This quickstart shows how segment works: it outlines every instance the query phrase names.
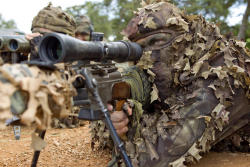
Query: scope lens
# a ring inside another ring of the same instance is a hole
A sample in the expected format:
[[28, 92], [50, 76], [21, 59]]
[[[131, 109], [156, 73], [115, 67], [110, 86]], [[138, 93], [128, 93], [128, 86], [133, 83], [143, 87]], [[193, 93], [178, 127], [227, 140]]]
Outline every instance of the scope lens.
[[12, 51], [16, 51], [18, 48], [18, 42], [15, 40], [10, 40], [9, 45], [9, 46]]
[[48, 40], [49, 42], [47, 44], [47, 52], [46, 50], [48, 57], [48, 59], [52, 61], [56, 61], [62, 57], [62, 47], [60, 41], [54, 37], [50, 37], [52, 38]]

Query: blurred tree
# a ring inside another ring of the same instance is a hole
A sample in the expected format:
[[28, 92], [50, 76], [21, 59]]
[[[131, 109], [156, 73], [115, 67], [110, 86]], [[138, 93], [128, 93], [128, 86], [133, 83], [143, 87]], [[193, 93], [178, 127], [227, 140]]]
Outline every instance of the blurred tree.
[[240, 29], [238, 35], [238, 39], [246, 39], [248, 37], [250, 37], [250, 36], [246, 36], [247, 33], [245, 32], [250, 29], [247, 29], [247, 27], [250, 27], [249, 24], [250, 8], [250, 0], [247, 0], [247, 7], [243, 16], [242, 23], [240, 27]]
[[5, 28], [6, 29], [13, 28], [17, 28], [16, 26], [16, 22], [15, 24], [14, 20], [10, 20], [6, 21], [3, 19], [1, 13], [0, 15], [0, 28]]

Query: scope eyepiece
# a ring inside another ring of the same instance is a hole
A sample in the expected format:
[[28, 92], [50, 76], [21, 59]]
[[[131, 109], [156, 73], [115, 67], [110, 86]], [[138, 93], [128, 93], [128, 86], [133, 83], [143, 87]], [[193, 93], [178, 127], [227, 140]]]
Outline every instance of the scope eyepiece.
[[62, 54], [63, 50], [62, 49], [62, 45], [59, 39], [53, 36], [49, 36], [45, 38], [41, 41], [41, 42], [39, 46], [39, 52], [42, 59], [43, 60], [51, 62], [59, 62], [61, 59], [63, 55]]

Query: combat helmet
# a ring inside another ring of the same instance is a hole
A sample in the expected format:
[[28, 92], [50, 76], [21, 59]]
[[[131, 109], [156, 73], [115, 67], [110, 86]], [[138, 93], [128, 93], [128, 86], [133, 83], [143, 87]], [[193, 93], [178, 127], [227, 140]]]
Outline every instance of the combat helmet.
[[81, 16], [77, 16], [76, 19], [76, 34], [86, 35], [90, 35], [91, 33], [94, 29], [92, 24], [88, 16], [82, 15]]
[[48, 6], [47, 6], [40, 11], [39, 12], [34, 18], [32, 22], [31, 32], [38, 32], [42, 33], [41, 30], [41, 28], [47, 29], [56, 32], [58, 32], [70, 35], [70, 36], [74, 36], [75, 35], [75, 31], [76, 25], [74, 18], [70, 15], [65, 12], [59, 7], [53, 7], [51, 3], [49, 3]]

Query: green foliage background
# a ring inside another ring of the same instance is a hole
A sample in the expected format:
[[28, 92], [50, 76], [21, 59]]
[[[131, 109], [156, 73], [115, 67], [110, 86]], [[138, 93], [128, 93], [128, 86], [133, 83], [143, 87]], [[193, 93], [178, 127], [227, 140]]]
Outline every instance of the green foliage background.
[[246, 41], [246, 48], [247, 46], [250, 50], [250, 39], [249, 37]]
[[16, 26], [16, 22], [15, 24], [14, 20], [7, 20], [9, 21], [4, 20], [1, 14], [0, 15], [0, 28], [8, 29], [11, 28], [17, 28]]

